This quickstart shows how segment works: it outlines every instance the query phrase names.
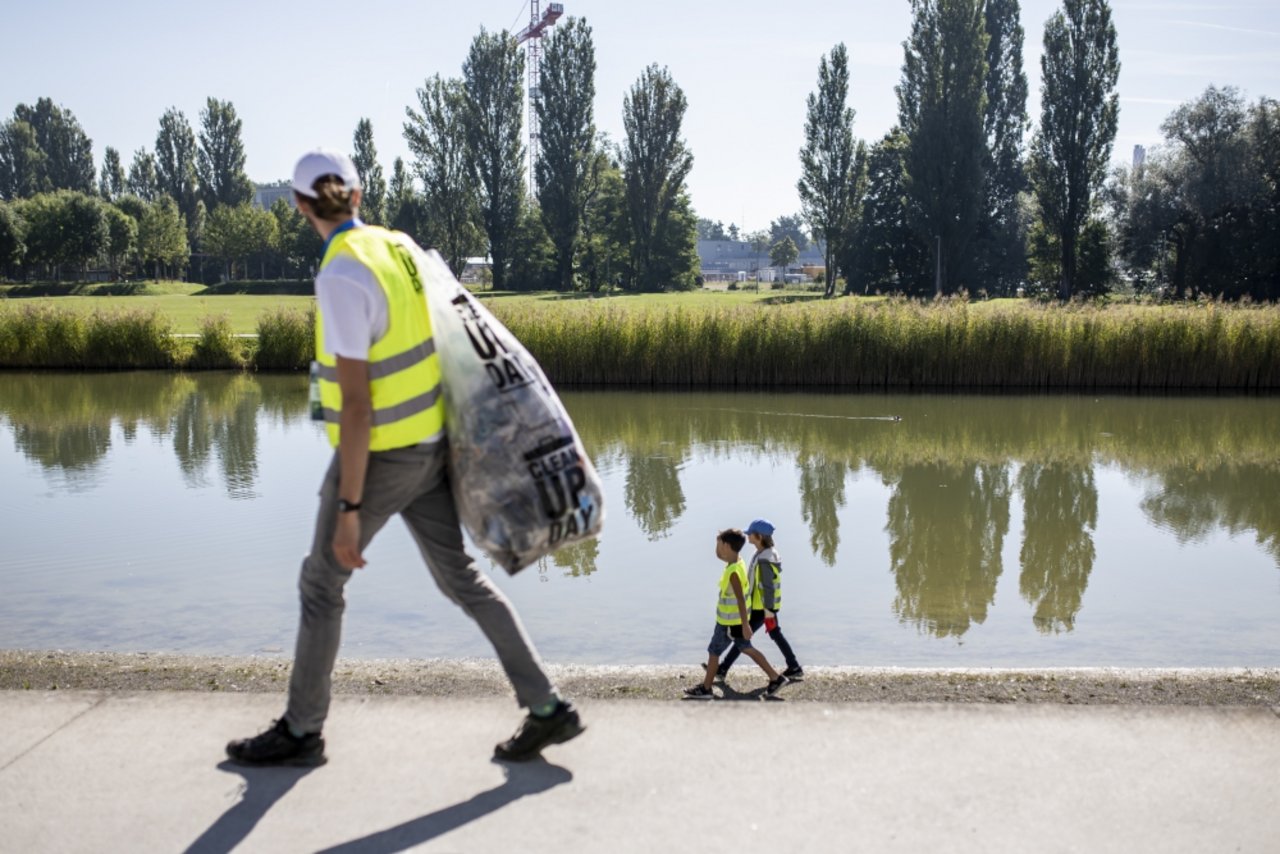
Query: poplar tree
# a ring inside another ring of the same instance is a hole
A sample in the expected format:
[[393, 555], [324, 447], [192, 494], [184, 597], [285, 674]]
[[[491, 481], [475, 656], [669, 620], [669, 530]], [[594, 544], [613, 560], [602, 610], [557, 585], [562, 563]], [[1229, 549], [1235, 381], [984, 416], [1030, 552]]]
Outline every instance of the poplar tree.
[[909, 39], [904, 44], [903, 80], [897, 88], [899, 123], [907, 138], [905, 183], [912, 226], [919, 240], [932, 248], [935, 255], [935, 295], [954, 292], [971, 282], [973, 243], [983, 208], [986, 141], [983, 122], [986, 110], [987, 39], [983, 0], [912, 0], [913, 22]]
[[[467, 140], [465, 134], [465, 89], [460, 79], [446, 79], [437, 74], [428, 79], [417, 91], [419, 111], [407, 106], [404, 136], [414, 159], [414, 171], [424, 186], [423, 204], [425, 240], [439, 251], [455, 275], [461, 275], [467, 258], [483, 249], [483, 238], [478, 226], [479, 218], [475, 181], [469, 165]], [[393, 181], [393, 197], [404, 197], [408, 178]]]
[[494, 289], [501, 290], [509, 286], [507, 273], [511, 262], [512, 242], [518, 224], [524, 189], [524, 151], [522, 133], [524, 57], [510, 33], [489, 33], [483, 29], [473, 41], [463, 67], [465, 137], [468, 147], [468, 159], [479, 190], [481, 218], [489, 243]]
[[15, 119], [0, 125], [0, 197], [12, 201], [32, 196], [42, 191], [45, 155], [38, 145], [34, 130], [29, 123]]
[[1031, 178], [1045, 228], [1057, 242], [1061, 255], [1059, 298], [1070, 299], [1075, 285], [1080, 235], [1093, 209], [1093, 196], [1104, 183], [1117, 128], [1119, 106], [1116, 88], [1120, 65], [1109, 4], [1104, 0], [1064, 0], [1063, 7], [1046, 22], [1042, 66], [1041, 123], [1032, 143]]
[[245, 172], [246, 157], [241, 137], [242, 123], [230, 101], [222, 101], [209, 97], [200, 115], [202, 127], [199, 137], [199, 149], [196, 155], [196, 167], [201, 197], [206, 209], [210, 211], [220, 206], [236, 207], [251, 201], [253, 197], [253, 186]]
[[979, 231], [980, 239], [982, 281], [993, 291], [1010, 293], [1022, 279], [1026, 267], [1024, 240], [1020, 230], [1018, 196], [1027, 186], [1023, 157], [1023, 140], [1028, 124], [1026, 105], [1028, 85], [1023, 63], [1024, 32], [1020, 22], [1019, 0], [987, 0], [985, 17], [988, 39], [987, 52], [986, 107], [984, 121], [987, 149], [984, 209]]
[[17, 104], [11, 120], [0, 127], [0, 194], [11, 199], [63, 189], [89, 194], [95, 193], [96, 176], [92, 155], [92, 144], [71, 111], [54, 104], [50, 98], [39, 98], [35, 105]]
[[540, 156], [536, 164], [537, 194], [542, 220], [555, 249], [554, 274], [557, 287], [563, 291], [574, 288], [574, 263], [578, 250], [588, 198], [598, 184], [598, 175], [592, 167], [598, 163], [594, 146], [596, 131], [593, 115], [596, 61], [591, 28], [584, 19], [571, 18], [549, 39], [541, 69], [541, 87], [555, 96], [540, 98], [536, 106], [540, 135]]
[[173, 198], [185, 222], [189, 241], [193, 246], [197, 241], [203, 224], [204, 207], [199, 197], [196, 158], [197, 145], [195, 135], [184, 114], [175, 108], [171, 108], [162, 115], [155, 145], [156, 172], [159, 192]]
[[107, 147], [104, 152], [103, 161], [99, 181], [99, 195], [110, 202], [125, 193], [126, 179], [119, 153], [114, 147]]
[[135, 151], [128, 175], [126, 186], [129, 193], [147, 202], [154, 202], [160, 194], [158, 174], [154, 156], [141, 147]]
[[852, 130], [855, 112], [847, 106], [848, 78], [848, 57], [844, 43], [839, 43], [819, 62], [818, 90], [808, 96], [804, 147], [800, 150], [801, 176], [797, 184], [803, 212], [815, 241], [823, 243], [826, 297], [833, 296], [842, 244], [847, 238], [855, 213], [852, 195], [853, 173], [856, 150]]
[[687, 108], [687, 98], [666, 69], [653, 64], [646, 69], [624, 98], [623, 118], [625, 135], [621, 159], [631, 243], [631, 272], [635, 288], [648, 291], [691, 287], [696, 256], [696, 219], [689, 204], [685, 183], [694, 159], [681, 135], [683, 118]]
[[386, 202], [387, 188], [374, 141], [371, 121], [367, 118], [360, 118], [353, 136], [353, 161], [362, 184], [362, 199], [360, 213], [363, 220], [376, 225], [386, 225]]

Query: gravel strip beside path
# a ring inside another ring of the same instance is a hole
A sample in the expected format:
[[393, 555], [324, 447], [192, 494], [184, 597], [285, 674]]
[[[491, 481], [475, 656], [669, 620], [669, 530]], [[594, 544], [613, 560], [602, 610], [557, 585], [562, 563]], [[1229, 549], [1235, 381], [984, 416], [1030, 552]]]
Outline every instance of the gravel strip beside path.
[[[819, 702], [913, 702], [1269, 706], [1280, 710], [1280, 668], [1224, 669], [1075, 668], [1065, 669], [966, 669], [940, 670], [855, 667], [814, 667], [803, 681], [782, 689], [787, 700]], [[87, 653], [52, 651], [0, 651], [0, 690], [145, 690], [272, 693], [285, 691], [291, 661], [284, 657], [235, 657], [134, 653]], [[332, 687], [337, 694], [452, 696], [457, 697], [511, 696], [511, 689], [496, 662], [484, 660], [338, 660]], [[549, 669], [563, 694], [576, 699], [599, 698], [678, 699], [683, 689], [701, 678], [701, 669], [692, 662], [684, 667], [669, 665], [615, 666], [550, 665]], [[721, 691], [726, 699], [758, 700], [765, 680], [755, 667], [738, 666]]]

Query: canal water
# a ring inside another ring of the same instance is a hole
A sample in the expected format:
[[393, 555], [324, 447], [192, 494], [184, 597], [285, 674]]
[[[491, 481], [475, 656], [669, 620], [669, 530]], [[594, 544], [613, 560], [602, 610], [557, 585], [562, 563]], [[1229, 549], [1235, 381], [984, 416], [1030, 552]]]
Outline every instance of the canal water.
[[[512, 578], [494, 567], [491, 575], [516, 603], [546, 659], [558, 663], [687, 665], [703, 659], [721, 566], [713, 555], [716, 531], [764, 516], [773, 522], [784, 568], [783, 625], [803, 664], [915, 666], [1277, 666], [1280, 658], [1280, 398], [573, 392], [562, 395], [606, 485], [606, 523], [600, 540], [568, 548]], [[299, 376], [2, 373], [0, 379], [1, 648], [247, 654], [291, 652], [296, 620], [296, 574], [311, 534], [316, 492], [331, 450], [308, 416], [305, 378]], [[437, 592], [398, 520], [381, 532], [349, 587], [343, 654], [356, 657], [477, 658], [491, 653], [476, 628]], [[777, 649], [765, 639], [761, 649], [779, 664]]]

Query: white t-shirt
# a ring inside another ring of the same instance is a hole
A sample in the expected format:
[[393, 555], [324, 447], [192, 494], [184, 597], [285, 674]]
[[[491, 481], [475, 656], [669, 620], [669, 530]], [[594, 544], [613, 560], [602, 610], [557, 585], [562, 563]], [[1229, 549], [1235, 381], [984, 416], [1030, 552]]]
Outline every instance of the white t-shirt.
[[367, 361], [371, 346], [386, 334], [388, 327], [388, 305], [386, 296], [371, 270], [352, 257], [339, 255], [319, 272], [315, 280], [316, 295], [323, 320], [324, 343], [326, 351], [331, 355]]

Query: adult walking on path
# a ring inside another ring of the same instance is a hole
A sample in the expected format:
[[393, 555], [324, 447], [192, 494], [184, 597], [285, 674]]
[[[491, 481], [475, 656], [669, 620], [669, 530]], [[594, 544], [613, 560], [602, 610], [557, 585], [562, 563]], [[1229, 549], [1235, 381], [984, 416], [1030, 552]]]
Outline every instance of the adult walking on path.
[[466, 553], [449, 483], [441, 376], [422, 284], [413, 256], [417, 248], [405, 234], [363, 224], [357, 216], [362, 192], [355, 166], [347, 155], [319, 149], [300, 158], [291, 181], [298, 209], [325, 241], [316, 286], [316, 364], [313, 368], [313, 417], [322, 418], [335, 452], [322, 484], [312, 549], [303, 562], [300, 579], [301, 613], [286, 712], [267, 732], [227, 744], [230, 759], [245, 765], [319, 765], [325, 761], [322, 729], [329, 710], [332, 672], [339, 647], [345, 586], [355, 570], [364, 566], [363, 550], [392, 515], [402, 516], [441, 591], [470, 615], [491, 642], [520, 704], [530, 712], [513, 737], [494, 748], [498, 759], [525, 760], [536, 757], [545, 746], [570, 740], [584, 729], [573, 706], [560, 698], [510, 602]]

